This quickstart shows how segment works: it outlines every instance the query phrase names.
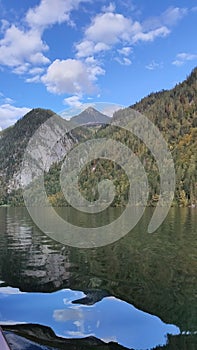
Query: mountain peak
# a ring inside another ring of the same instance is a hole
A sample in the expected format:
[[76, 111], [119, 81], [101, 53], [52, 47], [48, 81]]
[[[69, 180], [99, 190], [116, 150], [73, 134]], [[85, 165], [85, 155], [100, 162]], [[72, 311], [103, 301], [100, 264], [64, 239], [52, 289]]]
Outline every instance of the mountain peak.
[[77, 124], [90, 124], [88, 125], [95, 124], [109, 124], [110, 120], [110, 117], [109, 117], [90, 106], [79, 114], [79, 115], [72, 117], [71, 120]]
[[89, 107], [86, 109], [84, 110], [89, 113], [92, 112], [90, 113], [95, 112], [96, 112], [98, 111], [94, 108], [90, 106], [91, 107]]

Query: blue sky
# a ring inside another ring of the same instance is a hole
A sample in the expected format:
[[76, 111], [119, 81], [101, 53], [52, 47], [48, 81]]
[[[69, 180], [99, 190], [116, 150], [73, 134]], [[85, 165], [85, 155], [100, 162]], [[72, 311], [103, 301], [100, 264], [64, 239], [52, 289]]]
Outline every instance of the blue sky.
[[0, 0], [0, 128], [4, 128], [12, 124], [29, 110], [37, 107], [48, 108], [57, 113], [69, 107], [80, 107], [83, 103], [106, 102], [127, 106], [139, 101], [143, 97], [152, 92], [173, 87], [177, 83], [185, 79], [197, 64], [197, 43], [196, 39], [197, 27], [197, 0], [173, 0], [158, 1], [150, 0], [117, 0], [113, 1], [97, 0]]

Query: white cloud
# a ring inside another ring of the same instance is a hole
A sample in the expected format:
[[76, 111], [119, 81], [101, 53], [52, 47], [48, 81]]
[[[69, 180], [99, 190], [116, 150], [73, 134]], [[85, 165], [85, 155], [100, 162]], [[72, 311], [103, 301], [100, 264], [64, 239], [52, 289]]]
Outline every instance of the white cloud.
[[0, 33], [1, 31], [3, 33], [10, 25], [8, 21], [4, 19], [0, 20], [1, 25], [0, 29]]
[[94, 52], [94, 43], [88, 40], [83, 40], [85, 41], [80, 42], [82, 43], [76, 44], [77, 53], [77, 57], [80, 58], [89, 56], [93, 54]]
[[163, 63], [160, 63], [156, 62], [153, 60], [152, 62], [147, 65], [146, 66], [145, 68], [149, 70], [154, 70], [162, 67], [163, 65]]
[[170, 32], [170, 31], [166, 26], [158, 28], [157, 29], [146, 32], [146, 33], [141, 31], [135, 34], [133, 38], [133, 43], [135, 43], [139, 41], [143, 41], [147, 42], [151, 41], [150, 42], [155, 40], [155, 38], [159, 37], [163, 37], [167, 36]]
[[[170, 29], [166, 26], [161, 24], [161, 20], [157, 22], [153, 29], [148, 22], [142, 24], [137, 21], [132, 21], [132, 19], [126, 17], [121, 14], [112, 12], [107, 12], [96, 15], [93, 19], [89, 27], [85, 31], [83, 40], [76, 45], [77, 54], [76, 52], [77, 58], [82, 58], [100, 53], [102, 51], [112, 50], [121, 45], [123, 45], [123, 48], [117, 48], [119, 54], [127, 56], [131, 53], [132, 49], [129, 45], [133, 45], [140, 41], [150, 42], [155, 40], [158, 37], [165, 37], [170, 33]], [[170, 21], [170, 13], [168, 13], [168, 22], [172, 21], [172, 13]], [[128, 60], [120, 60], [121, 63], [125, 61], [125, 64], [130, 64]], [[176, 14], [178, 18], [178, 14], [176, 13]], [[167, 18], [167, 15], [164, 16]]]
[[114, 3], [110, 3], [109, 6], [103, 6], [102, 11], [105, 12], [114, 12], [116, 9], [116, 7]]
[[130, 35], [133, 29], [133, 26], [131, 20], [125, 17], [121, 14], [112, 13], [111, 11], [106, 13], [97, 15], [94, 19], [90, 27], [86, 29], [85, 33], [85, 37], [92, 41], [97, 43], [102, 42], [108, 45], [114, 44], [122, 40], [129, 41]]
[[89, 0], [41, 0], [40, 4], [37, 6], [33, 8], [29, 9], [29, 10], [26, 15], [26, 20], [30, 27], [43, 29], [47, 27], [56, 23], [62, 23], [67, 21], [68, 23], [70, 20], [70, 12], [78, 7], [78, 6], [81, 2], [85, 2]]
[[0, 65], [4, 65], [12, 68], [14, 73], [19, 74], [27, 73], [28, 63], [30, 66], [50, 64], [50, 60], [43, 54], [50, 48], [42, 39], [43, 32], [47, 27], [56, 23], [61, 23], [66, 21], [70, 21], [69, 17], [72, 10], [76, 9], [81, 2], [86, 2], [90, 0], [41, 0], [39, 5], [29, 9], [26, 14], [25, 20], [26, 22], [26, 28], [20, 28], [13, 24], [11, 25], [5, 20], [1, 20], [1, 32], [3, 32], [3, 37], [0, 41]]
[[5, 104], [13, 104], [15, 102], [12, 98], [6, 97], [4, 100]]
[[172, 64], [177, 66], [181, 66], [188, 61], [190, 61], [197, 60], [197, 54], [186, 53], [184, 52], [185, 53], [180, 53], [176, 55], [176, 60], [173, 61]]
[[155, 17], [151, 17], [146, 20], [142, 23], [143, 29], [144, 31], [148, 31], [156, 29], [160, 27], [167, 27], [168, 29], [172, 27], [178, 23], [183, 17], [187, 15], [188, 11], [188, 9], [187, 8], [171, 7], [170, 7], [159, 16]]
[[90, 336], [89, 337], [93, 334], [89, 333], [89, 334], [84, 331], [85, 332], [77, 331], [65, 331], [65, 335], [68, 337], [72, 337], [83, 338]]
[[191, 60], [193, 60], [197, 58], [197, 54], [183, 53], [179, 53], [178, 55], [177, 53], [177, 58], [184, 61]]
[[22, 65], [26, 63], [40, 64], [44, 64], [49, 63], [49, 59], [44, 56], [42, 52], [48, 50], [48, 47], [42, 40], [39, 33], [36, 31], [31, 30], [29, 31], [24, 31], [18, 28], [14, 24], [6, 30], [4, 38], [0, 40], [0, 64], [11, 67], [17, 67]]
[[64, 23], [71, 24], [70, 16], [73, 10], [77, 9], [81, 3], [89, 2], [92, 0], [40, 0], [39, 4], [29, 9], [21, 23], [27, 27], [21, 27], [11, 25], [6, 21], [1, 21], [1, 30], [4, 36], [0, 41], [0, 64], [10, 67], [14, 73], [20, 75], [24, 74], [26, 83], [33, 83], [42, 82], [50, 92], [57, 94], [70, 94], [75, 96], [68, 97], [67, 104], [71, 103], [76, 104], [81, 103], [75, 98], [81, 96], [85, 93], [89, 94], [96, 91], [95, 83], [100, 75], [106, 74], [102, 64], [103, 56], [107, 51], [112, 50], [114, 59], [122, 65], [128, 66], [132, 64], [130, 57], [133, 45], [142, 42], [154, 41], [157, 37], [166, 37], [170, 32], [170, 26], [176, 24], [180, 19], [186, 15], [188, 10], [186, 8], [172, 7], [168, 8], [162, 15], [143, 23], [134, 20], [120, 13], [116, 13], [116, 5], [112, 2], [107, 6], [103, 6], [100, 14], [95, 15], [90, 24], [85, 30], [81, 41], [75, 44], [76, 53], [75, 59], [55, 60], [52, 64], [46, 54], [49, 48], [43, 39], [43, 33], [45, 29], [57, 23]]
[[30, 68], [30, 64], [29, 63], [25, 63], [23, 64], [18, 66], [12, 69], [12, 72], [18, 75], [22, 75], [26, 73], [29, 69]]
[[64, 99], [64, 103], [68, 105], [69, 107], [74, 108], [79, 108], [83, 105], [81, 101], [80, 100], [81, 97], [76, 95], [69, 97]]
[[125, 57], [121, 58], [118, 57], [114, 59], [120, 64], [123, 65], [128, 66], [132, 64], [132, 62], [129, 58]]
[[31, 78], [27, 78], [25, 81], [28, 83], [38, 83], [42, 80], [41, 79], [40, 75], [35, 75], [35, 76]]
[[99, 65], [93, 65], [95, 64], [91, 65], [87, 68], [87, 71], [89, 75], [89, 79], [92, 81], [96, 81], [98, 76], [101, 75], [105, 75], [105, 70], [100, 67]]
[[129, 56], [132, 51], [132, 48], [130, 47], [123, 47], [122, 49], [118, 49], [118, 53], [125, 56]]
[[110, 50], [110, 46], [103, 42], [101, 42], [95, 43], [89, 40], [85, 40], [78, 44], [76, 44], [77, 55], [75, 55], [79, 58], [83, 58], [99, 52], [104, 51]]
[[8, 104], [4, 104], [0, 105], [0, 126], [2, 129], [14, 124], [18, 119], [22, 117], [27, 113], [31, 110], [30, 109], [25, 107], [16, 107], [12, 105]]
[[108, 343], [113, 342], [118, 343], [118, 340], [116, 336], [111, 336], [107, 337], [103, 337], [100, 339], [106, 343]]
[[110, 117], [112, 117], [114, 113], [115, 112], [121, 109], [126, 108], [124, 106], [110, 103], [109, 104], [105, 104], [107, 105], [102, 109], [102, 113]]
[[161, 19], [163, 25], [171, 26], [176, 25], [178, 21], [179, 21], [188, 13], [188, 9], [187, 8], [171, 7], [170, 7], [162, 14]]
[[175, 60], [171, 63], [174, 65], [179, 66], [181, 66], [185, 63], [184, 62], [179, 60]]
[[44, 68], [38, 67], [36, 67], [31, 69], [27, 72], [32, 75], [38, 74], [42, 74], [44, 72]]
[[46, 75], [42, 76], [42, 81], [46, 86], [48, 90], [53, 93], [60, 94], [66, 93], [69, 94], [73, 94], [92, 93], [95, 89], [92, 83], [93, 80], [96, 80], [96, 76], [102, 73], [101, 67], [95, 68], [97, 67], [88, 67], [82, 62], [78, 60], [74, 59], [69, 59], [67, 60], [56, 60], [49, 66]]
[[25, 292], [21, 292], [18, 288], [6, 287], [1, 287], [0, 289], [0, 293], [3, 294], [4, 294], [4, 296], [19, 294], [26, 294]]

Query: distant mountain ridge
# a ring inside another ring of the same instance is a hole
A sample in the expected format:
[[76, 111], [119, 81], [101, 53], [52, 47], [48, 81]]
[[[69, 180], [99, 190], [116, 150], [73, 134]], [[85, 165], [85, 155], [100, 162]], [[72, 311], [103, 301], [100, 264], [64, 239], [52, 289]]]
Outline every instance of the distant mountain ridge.
[[111, 118], [95, 109], [93, 107], [89, 107], [83, 111], [79, 114], [71, 118], [71, 121], [79, 125], [96, 124], [106, 124], [110, 123], [111, 119]]

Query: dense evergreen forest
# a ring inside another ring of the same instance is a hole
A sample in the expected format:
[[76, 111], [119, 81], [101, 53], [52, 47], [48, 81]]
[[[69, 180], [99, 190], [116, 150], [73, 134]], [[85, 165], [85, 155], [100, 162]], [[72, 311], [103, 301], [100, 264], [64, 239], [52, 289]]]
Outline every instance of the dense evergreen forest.
[[[146, 116], [157, 126], [167, 143], [172, 155], [174, 161], [176, 174], [176, 182], [175, 195], [173, 205], [182, 206], [197, 205], [197, 86], [197, 68], [195, 68], [187, 79], [170, 90], [164, 90], [160, 92], [152, 93], [137, 103], [114, 114], [112, 120], [122, 120], [128, 117], [128, 124], [131, 109], [138, 111]], [[18, 171], [25, 147], [34, 130], [54, 112], [40, 110], [36, 110], [37, 116], [32, 114], [30, 119], [29, 114], [16, 123], [14, 127], [5, 130], [0, 135], [0, 204], [23, 205], [22, 192], [20, 188], [9, 190], [8, 183], [14, 174]], [[148, 176], [149, 188], [149, 193], [148, 204], [155, 206], [158, 202], [160, 190], [160, 179], [156, 161], [147, 148], [144, 143], [124, 130], [120, 128], [109, 125], [103, 125], [98, 128], [98, 124], [96, 128], [92, 127], [75, 130], [75, 137], [80, 143], [88, 139], [106, 137], [123, 142], [137, 155], [144, 167]], [[86, 199], [93, 201], [98, 199], [98, 183], [104, 179], [109, 179], [113, 181], [116, 190], [116, 194], [112, 206], [126, 205], [128, 198], [129, 184], [127, 176], [121, 167], [109, 160], [98, 159], [88, 165], [82, 170], [79, 182], [80, 190]], [[62, 162], [55, 162], [50, 169], [45, 175], [45, 186], [50, 202], [55, 206], [61, 206], [68, 205], [60, 188], [59, 178]], [[39, 204], [39, 194], [37, 194], [38, 198]], [[94, 167], [95, 171], [91, 171]]]

